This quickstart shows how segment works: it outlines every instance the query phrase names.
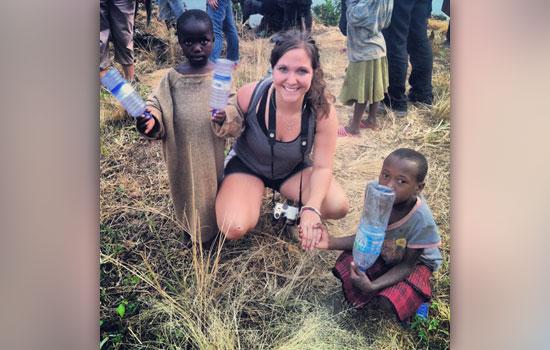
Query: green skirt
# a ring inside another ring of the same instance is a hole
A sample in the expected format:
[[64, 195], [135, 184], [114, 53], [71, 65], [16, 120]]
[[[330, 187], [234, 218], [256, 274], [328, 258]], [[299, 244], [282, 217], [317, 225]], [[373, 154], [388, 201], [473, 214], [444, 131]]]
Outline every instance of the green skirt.
[[345, 105], [351, 105], [355, 103], [367, 103], [369, 104], [383, 100], [389, 84], [388, 71], [388, 66], [386, 57], [385, 56], [378, 59], [366, 61], [354, 62], [350, 62], [347, 68], [345, 78], [342, 89], [339, 95], [339, 100]]

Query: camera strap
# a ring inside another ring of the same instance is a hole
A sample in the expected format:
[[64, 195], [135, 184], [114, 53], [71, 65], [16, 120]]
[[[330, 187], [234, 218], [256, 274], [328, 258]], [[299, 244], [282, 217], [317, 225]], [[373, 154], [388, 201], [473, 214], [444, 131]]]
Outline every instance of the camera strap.
[[[276, 140], [276, 110], [275, 89], [273, 89], [270, 100], [268, 122], [268, 140], [271, 150], [271, 167], [272, 179], [274, 176], [274, 147]], [[307, 102], [304, 97], [302, 108], [300, 139], [300, 148], [302, 155], [302, 164], [304, 163], [306, 150], [308, 145], [308, 138], [309, 118], [311, 114], [310, 108], [307, 108]], [[302, 206], [302, 184], [303, 170], [300, 173], [300, 184], [299, 195], [298, 210], [300, 210]], [[268, 89], [262, 98], [262, 102], [260, 106], [260, 115], [265, 115], [265, 106]], [[275, 206], [274, 193], [273, 189], [272, 198], [273, 207]]]

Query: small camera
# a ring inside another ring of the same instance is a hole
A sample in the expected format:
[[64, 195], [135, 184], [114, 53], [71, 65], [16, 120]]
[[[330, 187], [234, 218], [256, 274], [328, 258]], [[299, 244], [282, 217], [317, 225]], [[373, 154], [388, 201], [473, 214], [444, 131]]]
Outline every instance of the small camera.
[[278, 220], [278, 219], [282, 217], [286, 218], [286, 222], [291, 225], [295, 223], [298, 216], [299, 211], [297, 207], [292, 206], [278, 202], [275, 205], [273, 214], [274, 218]]

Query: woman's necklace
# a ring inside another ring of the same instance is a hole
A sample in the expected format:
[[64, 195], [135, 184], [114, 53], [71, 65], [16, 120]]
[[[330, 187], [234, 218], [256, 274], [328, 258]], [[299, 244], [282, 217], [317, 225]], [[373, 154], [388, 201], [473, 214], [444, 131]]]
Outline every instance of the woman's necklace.
[[[292, 120], [289, 122], [288, 120], [284, 119], [281, 116], [280, 120], [281, 120], [286, 124], [287, 128], [287, 130], [293, 130], [297, 120], [296, 118]], [[273, 90], [273, 92], [271, 100], [272, 105], [275, 111], [276, 111], [275, 94], [275, 90]], [[302, 110], [302, 113], [305, 108], [305, 103]]]
[[287, 130], [292, 130], [294, 129], [294, 125], [296, 121], [296, 119], [290, 122], [289, 122], [286, 120], [281, 118], [283, 122], [287, 125]]

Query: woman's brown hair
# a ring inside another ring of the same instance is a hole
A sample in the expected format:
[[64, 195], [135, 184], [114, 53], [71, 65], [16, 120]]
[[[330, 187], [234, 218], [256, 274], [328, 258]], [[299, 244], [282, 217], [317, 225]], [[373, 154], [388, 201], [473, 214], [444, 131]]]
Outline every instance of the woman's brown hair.
[[324, 74], [320, 64], [320, 58], [319, 51], [314, 40], [307, 31], [302, 32], [294, 30], [292, 30], [281, 33], [274, 46], [271, 53], [270, 60], [271, 66], [274, 67], [282, 56], [287, 52], [294, 49], [303, 48], [311, 59], [311, 63], [313, 70], [313, 76], [310, 89], [306, 94], [305, 98], [311, 108], [313, 113], [319, 117], [320, 113], [323, 117], [328, 117], [330, 110], [330, 103], [335, 101], [334, 97], [330, 92], [324, 79]]

